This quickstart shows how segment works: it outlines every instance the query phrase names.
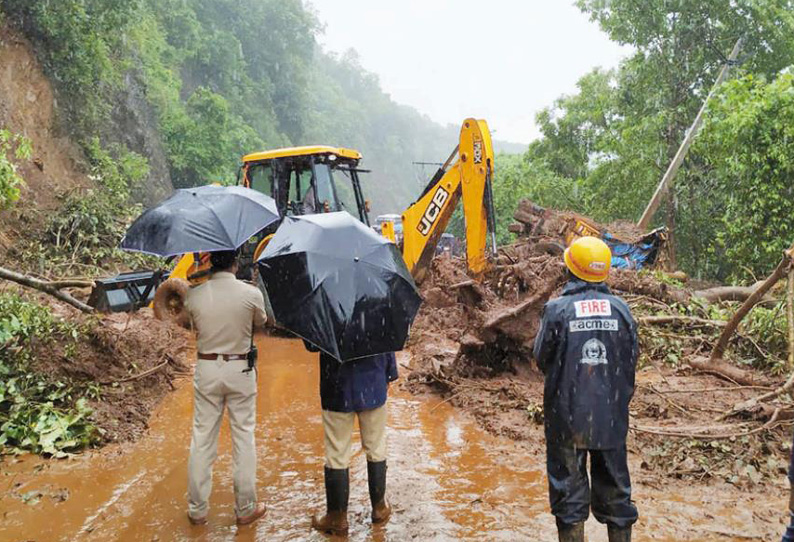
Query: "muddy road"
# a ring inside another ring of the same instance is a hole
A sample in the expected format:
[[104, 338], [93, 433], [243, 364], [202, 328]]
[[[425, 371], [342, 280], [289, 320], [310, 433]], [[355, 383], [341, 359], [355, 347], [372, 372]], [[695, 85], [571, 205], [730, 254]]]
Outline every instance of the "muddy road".
[[[259, 458], [259, 492], [269, 509], [264, 521], [239, 529], [234, 525], [230, 444], [226, 425], [222, 430], [208, 527], [191, 527], [186, 520], [186, 472], [192, 402], [189, 378], [162, 404], [152, 420], [149, 434], [133, 445], [114, 446], [61, 461], [46, 461], [34, 457], [8, 458], [0, 464], [0, 542], [99, 541], [322, 541], [328, 538], [310, 530], [310, 513], [324, 507], [322, 483], [322, 440], [316, 355], [307, 353], [299, 341], [260, 337], [258, 343], [260, 354], [257, 443]], [[350, 541], [425, 540], [556, 541], [553, 517], [549, 515], [542, 458], [522, 444], [485, 434], [470, 418], [435, 398], [414, 397], [396, 385], [392, 391], [389, 432], [389, 492], [396, 512], [387, 526], [370, 525], [365, 462], [361, 451], [355, 456], [351, 476]], [[770, 495], [751, 495], [731, 488], [721, 491], [703, 487], [667, 489], [640, 485], [635, 490], [641, 517], [635, 541], [717, 540], [722, 541], [777, 540], [786, 501], [777, 487]], [[591, 519], [586, 526], [590, 542], [606, 541], [606, 529]]]

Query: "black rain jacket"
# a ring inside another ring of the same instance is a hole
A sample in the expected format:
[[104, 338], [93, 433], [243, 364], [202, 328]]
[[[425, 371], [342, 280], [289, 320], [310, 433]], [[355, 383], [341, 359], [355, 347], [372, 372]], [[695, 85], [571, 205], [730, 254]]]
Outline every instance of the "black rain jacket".
[[[395, 353], [392, 352], [370, 356], [342, 363], [325, 352], [320, 352], [320, 392], [322, 409], [337, 412], [360, 412], [382, 407], [387, 401], [389, 383], [398, 380], [398, 371]], [[304, 340], [304, 347], [311, 352], [319, 352], [317, 348]]]
[[545, 374], [544, 409], [546, 438], [549, 445], [573, 445], [578, 448], [603, 450], [620, 448], [625, 445], [629, 424], [629, 404], [634, 392], [635, 373], [638, 349], [636, 324], [625, 302], [612, 294], [606, 285], [573, 279], [565, 285], [561, 297], [548, 302], [544, 309], [540, 329], [535, 339], [534, 354], [540, 369]]

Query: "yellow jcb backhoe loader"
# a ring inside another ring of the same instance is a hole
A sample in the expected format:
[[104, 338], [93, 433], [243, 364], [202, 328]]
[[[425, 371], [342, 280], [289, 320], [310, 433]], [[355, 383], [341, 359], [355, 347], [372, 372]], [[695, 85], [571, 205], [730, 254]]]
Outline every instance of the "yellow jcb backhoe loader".
[[[477, 276], [487, 267], [487, 231], [495, 232], [491, 184], [494, 168], [493, 149], [486, 121], [467, 119], [461, 130], [460, 143], [444, 165], [438, 170], [418, 199], [402, 213], [403, 233], [403, 256], [410, 271], [418, 280], [424, 274], [458, 202], [462, 198], [466, 224], [467, 260], [470, 271]], [[323, 146], [312, 146], [271, 150], [244, 156], [237, 183], [274, 197], [281, 216], [312, 214], [345, 210], [369, 226], [369, 202], [363, 198], [359, 174], [369, 172], [358, 167], [362, 155], [356, 150]], [[209, 254], [184, 254], [169, 274], [149, 271], [123, 275], [98, 282], [89, 302], [100, 311], [124, 311], [135, 310], [153, 301], [156, 316], [163, 318], [172, 318], [184, 324], [182, 300], [188, 286], [198, 284], [209, 278]], [[253, 237], [241, 249], [241, 278], [250, 278], [255, 269], [254, 264], [277, 229], [277, 222]], [[382, 226], [387, 230], [395, 225], [390, 220]], [[491, 242], [495, 252], [495, 236]]]

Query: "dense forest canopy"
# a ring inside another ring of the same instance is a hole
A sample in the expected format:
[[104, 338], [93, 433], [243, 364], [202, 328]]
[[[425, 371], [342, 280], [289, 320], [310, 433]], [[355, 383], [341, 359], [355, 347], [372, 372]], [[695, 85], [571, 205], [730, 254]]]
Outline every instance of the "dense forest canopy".
[[57, 81], [70, 126], [87, 142], [96, 134], [106, 134], [108, 143], [115, 142], [114, 132], [106, 127], [116, 118], [120, 93], [139, 86], [156, 115], [156, 127], [166, 151], [170, 178], [176, 187], [233, 180], [242, 154], [289, 145], [320, 144], [357, 148], [364, 156], [363, 166], [373, 171], [365, 179], [365, 191], [376, 213], [399, 211], [421, 191], [420, 182], [432, 174], [412, 166], [415, 161], [442, 162], [457, 143], [459, 126], [440, 126], [411, 108], [395, 104], [381, 88], [376, 76], [365, 71], [352, 51], [340, 56], [323, 52], [316, 42], [323, 26], [301, 0], [64, 0], [57, 2], [38, 0], [0, 0], [2, 11], [32, 39], [49, 73]]

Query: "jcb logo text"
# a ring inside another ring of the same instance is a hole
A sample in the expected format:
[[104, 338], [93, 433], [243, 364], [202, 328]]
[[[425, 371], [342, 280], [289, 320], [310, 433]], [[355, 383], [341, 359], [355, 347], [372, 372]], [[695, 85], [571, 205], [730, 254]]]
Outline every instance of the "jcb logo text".
[[482, 141], [478, 140], [473, 141], [473, 146], [474, 164], [478, 164], [482, 163], [483, 154], [482, 149]]
[[449, 193], [442, 187], [438, 187], [417, 228], [422, 235], [427, 236], [440, 214], [442, 208], [449, 196]]

